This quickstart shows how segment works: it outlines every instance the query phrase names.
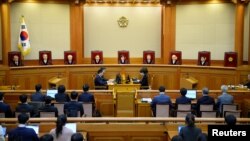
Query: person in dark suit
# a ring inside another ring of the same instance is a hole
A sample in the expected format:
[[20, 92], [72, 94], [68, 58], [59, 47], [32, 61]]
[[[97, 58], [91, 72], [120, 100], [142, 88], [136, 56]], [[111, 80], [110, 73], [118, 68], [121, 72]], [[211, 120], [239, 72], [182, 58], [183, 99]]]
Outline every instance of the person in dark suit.
[[82, 103], [80, 103], [77, 101], [78, 93], [74, 91], [72, 91], [71, 94], [71, 101], [67, 103], [64, 104], [64, 113], [69, 117], [77, 117], [78, 111], [80, 111], [80, 117], [81, 115], [81, 118], [84, 113], [83, 107]]
[[191, 99], [190, 99], [186, 97], [187, 91], [187, 89], [185, 88], [181, 88], [180, 91], [181, 96], [177, 98], [176, 99], [176, 105], [181, 104], [191, 104]]
[[248, 79], [244, 84], [245, 87], [246, 85], [249, 90], [250, 88], [250, 74], [248, 74]]
[[142, 77], [140, 81], [139, 82], [141, 85], [141, 89], [149, 89], [148, 76], [148, 69], [146, 67], [142, 67], [144, 68], [141, 68], [140, 73]]
[[180, 63], [178, 59], [177, 55], [173, 54], [171, 57], [171, 61], [170, 64], [175, 65], [179, 65]]
[[55, 115], [57, 118], [58, 114], [58, 109], [52, 105], [51, 104], [52, 98], [50, 96], [46, 96], [45, 99], [45, 105], [43, 107], [39, 108], [39, 112], [55, 112]]
[[90, 102], [94, 104], [95, 102], [95, 100], [94, 95], [88, 92], [89, 90], [89, 85], [88, 84], [84, 84], [82, 88], [83, 89], [83, 93], [78, 97], [78, 101], [85, 102], [86, 103]]
[[154, 60], [152, 58], [151, 54], [147, 54], [146, 57], [146, 58], [143, 63], [146, 64], [154, 64]]
[[222, 95], [219, 96], [217, 100], [216, 106], [219, 110], [222, 115], [221, 110], [222, 112], [222, 105], [225, 104], [233, 104], [234, 102], [234, 100], [233, 96], [227, 93], [228, 89], [229, 88], [225, 85], [222, 85], [221, 87]]
[[66, 59], [65, 64], [72, 65], [70, 64], [75, 64], [75, 59], [74, 61], [73, 55], [69, 54], [67, 56], [67, 61]]
[[200, 60], [200, 64], [198, 65], [204, 66], [208, 66], [207, 58], [205, 56], [201, 56]]
[[211, 104], [215, 105], [215, 101], [214, 98], [210, 97], [209, 94], [209, 89], [206, 87], [205, 86], [202, 90], [202, 94], [203, 96], [198, 99], [197, 102], [197, 113], [200, 113], [200, 105], [203, 104], [208, 104], [206, 105]]
[[42, 59], [40, 63], [42, 65], [52, 65], [52, 61], [48, 58], [48, 54], [44, 53], [42, 56]]
[[236, 125], [237, 119], [234, 115], [228, 115], [224, 117], [225, 123], [226, 121], [227, 126], [232, 127]]
[[27, 101], [27, 97], [28, 99], [27, 95], [23, 94], [19, 96], [19, 100], [21, 101], [21, 104], [18, 104], [17, 108], [16, 106], [16, 112], [29, 113], [30, 113], [31, 117], [35, 116], [35, 114], [34, 107], [28, 104]]
[[70, 101], [69, 96], [65, 93], [66, 89], [64, 85], [59, 85], [58, 88], [58, 92], [55, 96], [56, 103], [57, 102], [66, 102]]
[[4, 102], [4, 93], [0, 92], [0, 112], [1, 112], [5, 113], [5, 117], [12, 117], [12, 115], [13, 117], [12, 112], [10, 107], [11, 106], [5, 103]]
[[100, 68], [98, 71], [94, 81], [96, 87], [97, 86], [107, 86], [107, 79], [104, 78], [104, 73], [106, 69], [104, 68]]
[[102, 64], [103, 62], [101, 59], [99, 54], [98, 54], [96, 55], [95, 56], [93, 60], [92, 59], [92, 64]]
[[42, 85], [40, 84], [39, 84], [35, 85], [35, 87], [36, 93], [33, 93], [31, 96], [31, 101], [44, 102], [44, 98], [45, 98], [43, 94], [41, 92]]
[[119, 62], [119, 64], [128, 64], [128, 61], [126, 57], [124, 57], [126, 56], [122, 54], [120, 57]]
[[160, 86], [159, 89], [159, 95], [154, 97], [151, 103], [151, 108], [154, 116], [156, 116], [156, 105], [159, 104], [169, 104], [170, 109], [173, 107], [172, 104], [170, 97], [167, 95], [165, 95], [165, 88], [164, 86]]
[[16, 67], [21, 66], [23, 66], [22, 62], [21, 61], [21, 60], [18, 55], [13, 55], [13, 57], [10, 63], [10, 66]]
[[27, 128], [26, 126], [28, 119], [29, 121], [29, 116], [26, 114], [22, 113], [18, 115], [18, 123], [19, 123], [18, 127], [14, 129], [8, 133], [8, 140], [11, 141], [39, 141], [39, 140], [38, 136], [34, 130], [35, 129]]
[[179, 135], [183, 138], [183, 141], [196, 141], [199, 135], [202, 133], [200, 128], [197, 128], [195, 125], [195, 116], [193, 114], [189, 113], [186, 116], [185, 120], [186, 126], [181, 128]]

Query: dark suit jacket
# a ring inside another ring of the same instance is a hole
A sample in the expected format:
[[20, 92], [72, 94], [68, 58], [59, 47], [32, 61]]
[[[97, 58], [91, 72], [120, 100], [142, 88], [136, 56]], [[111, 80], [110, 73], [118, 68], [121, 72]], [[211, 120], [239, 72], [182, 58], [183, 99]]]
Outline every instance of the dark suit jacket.
[[78, 101], [85, 102], [90, 102], [95, 103], [94, 95], [90, 93], [86, 92], [84, 92], [78, 97]]
[[46, 105], [40, 108], [39, 107], [39, 112], [55, 112], [55, 115], [57, 118], [58, 114], [58, 109], [55, 107], [49, 104], [50, 105]]
[[11, 109], [9, 105], [4, 103], [5, 102], [0, 102], [0, 112], [4, 112], [5, 113], [5, 117], [12, 117], [12, 113]]
[[9, 132], [8, 136], [8, 140], [11, 141], [16, 141], [14, 140], [23, 141], [39, 141], [39, 139], [37, 135], [34, 130], [29, 128], [23, 127], [18, 127]]
[[95, 86], [106, 86], [107, 84], [107, 80], [102, 77], [98, 75], [96, 75], [95, 80]]
[[57, 102], [66, 102], [70, 101], [70, 100], [69, 96], [65, 93], [57, 93], [55, 96], [56, 103]]
[[181, 96], [177, 98], [176, 99], [176, 104], [191, 104], [191, 99], [190, 99], [185, 96]]
[[144, 89], [148, 89], [149, 84], [148, 83], [148, 75], [143, 75], [142, 79], [140, 80], [141, 88]]
[[198, 136], [202, 133], [200, 128], [194, 127], [196, 126], [190, 127], [191, 126], [186, 126], [182, 128], [181, 129], [179, 134], [183, 139], [183, 141], [196, 141]]
[[31, 95], [31, 101], [44, 102], [45, 98], [43, 94], [39, 92], [37, 92]]
[[21, 104], [23, 103], [19, 104], [16, 108], [16, 112], [29, 112], [31, 116], [32, 117], [33, 117], [35, 113], [34, 108], [34, 107], [28, 104]]
[[75, 117], [77, 116], [77, 112], [80, 111], [80, 115], [81, 117], [84, 113], [84, 112], [83, 108], [82, 103], [80, 103], [76, 101], [71, 101], [69, 102], [64, 104], [64, 113], [68, 115], [70, 117]]
[[203, 96], [197, 100], [197, 113], [200, 113], [200, 105], [203, 104], [213, 104], [215, 109], [215, 102], [214, 98], [213, 98], [209, 96]]
[[199, 65], [204, 66], [208, 66], [208, 62], [206, 61], [202, 64], [201, 60]]
[[159, 94], [159, 95], [154, 97], [151, 103], [151, 108], [155, 117], [156, 113], [156, 105], [159, 104], [169, 104], [170, 105], [170, 109], [173, 107], [172, 104], [171, 100], [169, 96], [163, 94]]

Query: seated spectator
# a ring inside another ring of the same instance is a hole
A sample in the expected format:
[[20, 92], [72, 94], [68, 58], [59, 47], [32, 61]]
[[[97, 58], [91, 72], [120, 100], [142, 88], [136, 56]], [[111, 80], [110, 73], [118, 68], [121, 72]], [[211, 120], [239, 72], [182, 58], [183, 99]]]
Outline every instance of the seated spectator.
[[26, 114], [22, 113], [18, 115], [18, 123], [19, 123], [18, 127], [9, 132], [8, 136], [8, 140], [11, 141], [39, 141], [39, 139], [35, 131], [33, 130], [35, 129], [27, 128], [26, 126], [28, 119], [29, 121], [29, 116]]
[[233, 104], [234, 103], [234, 99], [233, 96], [227, 93], [228, 89], [229, 88], [225, 85], [222, 85], [221, 87], [222, 95], [219, 96], [217, 100], [216, 106], [217, 106], [221, 114], [223, 113], [221, 113], [222, 107], [222, 105], [225, 104]]
[[94, 95], [88, 92], [89, 90], [89, 85], [88, 84], [84, 84], [82, 88], [83, 88], [83, 93], [78, 97], [78, 101], [85, 103], [92, 103], [93, 105], [93, 110], [95, 107], [95, 100]]
[[53, 141], [53, 136], [50, 134], [44, 134], [46, 135], [42, 135], [40, 138], [40, 141]]
[[55, 112], [55, 115], [57, 118], [58, 114], [58, 109], [52, 105], [51, 104], [52, 98], [50, 96], [46, 96], [45, 99], [45, 105], [43, 107], [39, 108], [39, 111], [42, 112]]
[[82, 103], [80, 103], [77, 101], [78, 93], [74, 91], [72, 91], [71, 94], [71, 101], [67, 103], [64, 104], [64, 113], [69, 117], [76, 117], [78, 116], [78, 112], [80, 112], [80, 116], [82, 116], [84, 114], [83, 107]]
[[183, 141], [196, 141], [199, 135], [202, 133], [200, 128], [197, 128], [195, 125], [195, 116], [193, 114], [189, 113], [186, 116], [185, 120], [186, 126], [181, 128], [179, 135], [183, 138]]
[[71, 137], [71, 141], [84, 141], [83, 135], [80, 133], [74, 133]]
[[37, 84], [36, 86], [35, 84], [36, 93], [33, 93], [31, 96], [31, 101], [44, 102], [44, 96], [41, 92], [41, 88], [42, 88], [41, 84]]
[[181, 88], [180, 91], [181, 96], [177, 98], [176, 97], [176, 102], [177, 106], [179, 104], [191, 104], [191, 99], [190, 99], [186, 97], [187, 91], [187, 89], [185, 88]]
[[215, 101], [214, 98], [213, 98], [208, 95], [209, 93], [209, 89], [206, 87], [205, 86], [202, 90], [202, 94], [203, 96], [198, 99], [197, 102], [197, 113], [200, 113], [200, 105], [202, 104], [206, 105], [205, 104], [209, 105], [207, 104], [211, 104], [215, 105]]
[[67, 124], [67, 119], [66, 115], [59, 115], [57, 118], [56, 124], [56, 128], [52, 129], [50, 132], [51, 136], [52, 135], [54, 139], [54, 141], [70, 141], [71, 139], [72, 134], [73, 136], [73, 131], [70, 129], [66, 127], [65, 126], [66, 122]]
[[198, 136], [197, 141], [207, 141], [208, 139], [208, 135], [206, 133], [202, 133]]
[[182, 137], [180, 135], [176, 135], [172, 137], [171, 141], [183, 141]]
[[4, 113], [5, 113], [5, 117], [12, 117], [12, 115], [13, 117], [12, 112], [10, 107], [11, 106], [5, 103], [4, 102], [4, 93], [0, 92], [0, 111]]
[[66, 89], [64, 85], [59, 85], [58, 88], [58, 92], [55, 96], [56, 103], [57, 102], [68, 102], [70, 100], [68, 95], [65, 93]]
[[19, 100], [21, 101], [21, 104], [18, 104], [17, 108], [16, 106], [16, 112], [29, 113], [30, 113], [31, 117], [37, 116], [35, 114], [34, 107], [28, 104], [27, 101], [27, 95], [23, 94], [19, 96]]
[[151, 103], [151, 108], [153, 112], [153, 115], [156, 116], [156, 105], [159, 104], [169, 104], [170, 110], [172, 107], [172, 103], [170, 97], [167, 95], [165, 95], [165, 88], [164, 86], [160, 86], [159, 89], [159, 95], [154, 97]]
[[235, 116], [233, 115], [228, 115], [224, 117], [226, 124], [231, 127], [236, 125], [237, 120]]

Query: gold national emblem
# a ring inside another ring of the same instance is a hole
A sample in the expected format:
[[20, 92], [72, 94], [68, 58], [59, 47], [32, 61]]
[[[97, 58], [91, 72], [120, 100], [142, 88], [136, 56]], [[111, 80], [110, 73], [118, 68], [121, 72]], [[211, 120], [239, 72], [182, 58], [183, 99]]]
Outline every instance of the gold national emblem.
[[122, 28], [124, 28], [128, 26], [128, 22], [129, 22], [127, 18], [123, 16], [121, 17], [120, 17], [118, 21], [117, 21], [119, 26]]
[[233, 57], [229, 57], [228, 60], [230, 62], [234, 61], [233, 60]]

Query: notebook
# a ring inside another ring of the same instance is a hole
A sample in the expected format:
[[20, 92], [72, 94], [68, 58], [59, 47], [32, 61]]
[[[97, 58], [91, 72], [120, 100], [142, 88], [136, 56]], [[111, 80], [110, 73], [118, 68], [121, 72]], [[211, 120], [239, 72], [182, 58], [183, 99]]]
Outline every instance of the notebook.
[[186, 97], [190, 99], [196, 99], [197, 95], [197, 91], [195, 90], [187, 90], [187, 92]]
[[47, 93], [46, 95], [51, 97], [54, 98], [55, 98], [55, 94], [58, 93], [58, 90], [53, 89], [49, 89], [48, 88]]

